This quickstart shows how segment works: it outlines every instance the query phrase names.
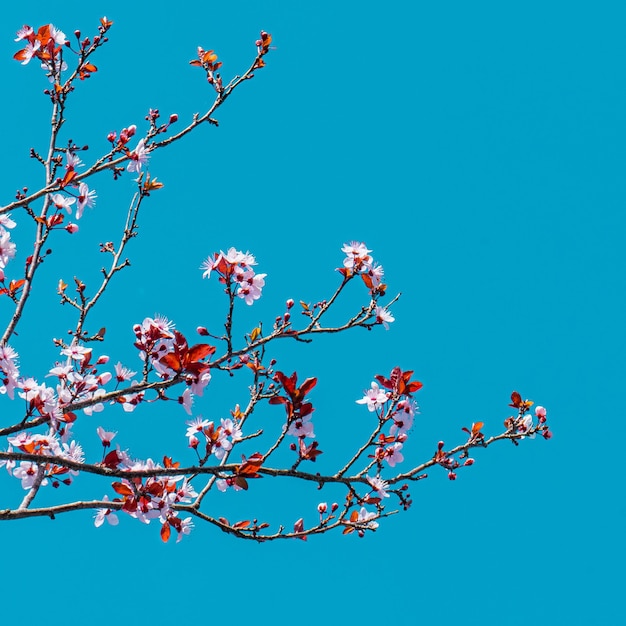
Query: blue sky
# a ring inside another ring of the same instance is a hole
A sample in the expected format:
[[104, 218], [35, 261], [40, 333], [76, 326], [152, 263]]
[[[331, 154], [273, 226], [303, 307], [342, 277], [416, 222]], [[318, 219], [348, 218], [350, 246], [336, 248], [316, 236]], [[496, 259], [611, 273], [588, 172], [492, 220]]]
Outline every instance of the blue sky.
[[[260, 29], [273, 33], [275, 46], [263, 70], [219, 111], [220, 128], [207, 127], [152, 158], [150, 169], [166, 186], [152, 196], [129, 254], [133, 265], [112, 288], [93, 325], [107, 325], [107, 354], [133, 364], [132, 325], [157, 312], [169, 316], [185, 332], [222, 316], [218, 285], [202, 281], [197, 267], [210, 252], [232, 246], [252, 251], [268, 276], [264, 298], [244, 313], [248, 321], [273, 320], [286, 298], [317, 300], [333, 292], [343, 241], [364, 240], [385, 268], [390, 293], [402, 292], [391, 329], [322, 339], [308, 346], [280, 346], [277, 353], [286, 370], [320, 378], [312, 397], [321, 449], [350, 449], [350, 430], [369, 417], [355, 402], [377, 373], [387, 374], [394, 365], [413, 370], [424, 383], [410, 450], [416, 463], [431, 457], [438, 441], [461, 442], [461, 427], [481, 419], [489, 435], [500, 430], [512, 389], [547, 407], [554, 438], [478, 450], [475, 464], [450, 483], [442, 469], [412, 488], [414, 507], [389, 519], [364, 539], [336, 534], [299, 541], [254, 545], [200, 526], [179, 545], [162, 545], [154, 528], [123, 518], [119, 527], [95, 530], [89, 513], [0, 525], [4, 562], [0, 580], [7, 621], [29, 624], [40, 592], [49, 624], [97, 624], [169, 611], [181, 621], [275, 624], [386, 620], [404, 626], [448, 618], [481, 625], [618, 623], [626, 617], [621, 599], [625, 508], [618, 449], [626, 434], [623, 409], [625, 280], [624, 274], [626, 102], [622, 3], [606, 1], [592, 10], [583, 2], [301, 3], [285, 2], [167, 3], [157, 0], [142, 6], [125, 2], [12, 5], [4, 11], [0, 39], [3, 79], [3, 205], [23, 186], [38, 187], [38, 169], [27, 159], [30, 146], [43, 147], [49, 116], [41, 71], [13, 61], [15, 32], [22, 24], [54, 23], [69, 35], [76, 27], [91, 35], [103, 13], [115, 21], [109, 43], [96, 60], [99, 69], [70, 100], [66, 136], [90, 145], [93, 156], [106, 148], [106, 133], [143, 120], [149, 106], [188, 119], [212, 100], [201, 71], [188, 65], [198, 45], [218, 51], [225, 78], [248, 67]], [[42, 273], [38, 306], [26, 318], [17, 344], [23, 367], [42, 377], [57, 355], [50, 341], [72, 325], [72, 313], [55, 305], [58, 277], [95, 277], [99, 270], [98, 241], [115, 238], [133, 189], [129, 178], [115, 183], [96, 181], [98, 207], [83, 218], [79, 235], [58, 238]], [[174, 440], [184, 456], [184, 414], [167, 407], [125, 415], [108, 410], [92, 424], [118, 429], [137, 456], [171, 452]], [[267, 480], [257, 496], [227, 505], [287, 524], [302, 516], [313, 521], [319, 496], [296, 484], [289, 489]], [[198, 411], [214, 419], [245, 398], [245, 384], [214, 384]], [[98, 454], [91, 428], [85, 428], [84, 447]], [[15, 485], [3, 478], [2, 491], [13, 495]], [[338, 309], [346, 313], [356, 301], [344, 300]]]

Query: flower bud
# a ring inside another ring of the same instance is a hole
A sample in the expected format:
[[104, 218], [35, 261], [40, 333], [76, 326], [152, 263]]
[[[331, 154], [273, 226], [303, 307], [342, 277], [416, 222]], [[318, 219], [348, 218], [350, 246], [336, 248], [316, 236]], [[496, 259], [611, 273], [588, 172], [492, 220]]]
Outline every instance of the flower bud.
[[455, 472], [450, 471], [448, 475], [448, 478], [451, 480], [456, 480], [457, 476]]
[[323, 503], [319, 503], [317, 508], [320, 515], [325, 513], [327, 510], [327, 503], [325, 502], [321, 502]]
[[473, 458], [469, 458], [465, 460], [464, 465], [465, 466], [470, 466], [474, 464], [474, 460]]
[[65, 227], [65, 230], [69, 232], [71, 234], [75, 234], [73, 233], [78, 232], [79, 228], [78, 225], [71, 223]]
[[291, 309], [294, 305], [294, 301], [293, 299], [289, 299], [286, 301], [286, 305], [287, 309]]
[[169, 120], [169, 124], [172, 124], [178, 121], [178, 116], [176, 113], [172, 113], [174, 114], [171, 114]]
[[203, 326], [198, 326], [196, 329], [197, 333], [202, 336], [208, 336], [209, 334], [207, 329]]
[[339, 506], [335, 501], [331, 506], [331, 512], [335, 512], [338, 508]]

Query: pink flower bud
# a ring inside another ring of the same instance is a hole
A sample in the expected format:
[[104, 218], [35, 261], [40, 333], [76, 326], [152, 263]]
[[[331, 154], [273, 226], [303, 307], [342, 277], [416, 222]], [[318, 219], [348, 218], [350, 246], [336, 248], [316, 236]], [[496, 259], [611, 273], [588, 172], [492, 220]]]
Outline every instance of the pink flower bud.
[[178, 116], [176, 113], [172, 113], [174, 114], [171, 114], [169, 120], [169, 124], [172, 124], [178, 121]]
[[473, 458], [469, 458], [465, 460], [464, 465], [465, 466], [470, 466], [474, 464], [474, 462], [475, 462]]
[[456, 480], [457, 476], [455, 472], [450, 471], [448, 475], [448, 478], [451, 480]]
[[547, 413], [546, 408], [542, 406], [537, 406], [535, 409], [535, 415], [539, 418], [543, 417], [545, 418]]
[[136, 132], [137, 127], [135, 126], [137, 125], [131, 125], [126, 129], [126, 133], [125, 133], [128, 137], [132, 137]]
[[287, 309], [291, 309], [294, 305], [294, 301], [293, 299], [289, 299], [286, 301], [286, 305]]
[[114, 143], [115, 142], [117, 137], [117, 133], [113, 131], [114, 132], [110, 132], [107, 136], [107, 140], [112, 143]]
[[189, 447], [196, 449], [198, 447], [199, 443], [199, 442], [198, 438], [193, 435], [189, 437]]
[[327, 510], [327, 503], [323, 502], [318, 504], [318, 511], [320, 514], [324, 514]]
[[199, 335], [204, 336], [208, 336], [209, 334], [207, 329], [203, 326], [198, 326], [196, 330]]
[[105, 355], [101, 355], [96, 362], [96, 364], [104, 364], [108, 363], [109, 359], [109, 356]]
[[295, 443], [291, 443], [290, 446], [290, 450], [295, 451], [297, 448]]
[[549, 430], [545, 430], [542, 434], [544, 438], [544, 439], [548, 440], [552, 438], [552, 432]]
[[331, 512], [335, 512], [339, 507], [339, 506], [336, 502], [331, 505]]
[[65, 230], [69, 232], [71, 234], [75, 234], [73, 233], [78, 232], [79, 228], [78, 225], [71, 223], [65, 227]]
[[285, 323], [287, 323], [290, 319], [291, 315], [288, 312], [284, 314], [283, 318]]
[[445, 444], [443, 441], [439, 441], [438, 444], [438, 450], [442, 450]]

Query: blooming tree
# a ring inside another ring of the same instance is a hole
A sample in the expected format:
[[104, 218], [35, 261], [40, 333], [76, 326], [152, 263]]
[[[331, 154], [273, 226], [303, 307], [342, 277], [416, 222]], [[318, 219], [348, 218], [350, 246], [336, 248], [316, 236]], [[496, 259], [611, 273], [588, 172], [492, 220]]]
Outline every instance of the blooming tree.
[[[418, 412], [416, 396], [422, 385], [410, 372], [396, 367], [386, 375], [378, 374], [356, 402], [371, 426], [368, 436], [353, 443], [341, 466], [328, 467], [315, 432], [313, 394], [318, 379], [283, 370], [271, 350], [279, 338], [308, 343], [317, 335], [345, 332], [355, 328], [387, 328], [395, 321], [390, 309], [397, 297], [387, 301], [383, 269], [363, 242], [344, 243], [335, 292], [320, 302], [286, 300], [269, 324], [252, 327], [240, 341], [232, 330], [237, 309], [253, 305], [262, 295], [268, 275], [258, 271], [254, 255], [233, 248], [209, 254], [199, 268], [206, 280], [220, 283], [227, 309], [223, 330], [217, 333], [198, 325], [196, 341], [163, 316], [147, 317], [133, 326], [135, 356], [121, 359], [104, 354], [105, 329], [89, 330], [90, 315], [117, 274], [129, 265], [125, 250], [137, 233], [141, 206], [164, 185], [148, 172], [151, 155], [206, 124], [218, 125], [214, 115], [232, 93], [264, 67], [273, 37], [261, 31], [254, 58], [246, 71], [227, 82], [222, 77], [216, 52], [199, 48], [191, 64], [202, 70], [215, 96], [211, 107], [177, 130], [178, 116], [172, 113], [164, 123], [157, 109], [149, 109], [143, 132], [135, 124], [107, 134], [108, 152], [91, 159], [86, 148], [61, 139], [67, 100], [80, 83], [98, 71], [92, 57], [107, 41], [112, 22], [103, 17], [93, 39], [76, 31], [72, 39], [50, 23], [36, 29], [24, 25], [15, 37], [21, 48], [14, 57], [23, 64], [38, 63], [50, 82], [44, 92], [52, 106], [50, 135], [47, 153], [30, 152], [43, 168], [44, 181], [38, 190], [20, 189], [12, 202], [0, 209], [0, 294], [7, 310], [0, 347], [0, 393], [5, 404], [0, 425], [0, 462], [9, 481], [19, 481], [24, 493], [15, 504], [0, 502], [0, 520], [55, 516], [80, 509], [91, 509], [95, 525], [117, 524], [121, 515], [157, 525], [164, 542], [174, 533], [179, 541], [200, 519], [238, 537], [260, 541], [283, 538], [304, 538], [336, 529], [361, 536], [377, 528], [380, 520], [411, 505], [409, 484], [425, 478], [430, 467], [439, 466], [454, 481], [459, 470], [475, 463], [469, 452], [506, 439], [514, 444], [538, 434], [550, 439], [545, 410], [513, 391], [503, 431], [491, 436], [484, 435], [482, 421], [461, 428], [465, 434], [453, 448], [435, 442], [432, 457], [418, 464], [405, 458], [404, 448]], [[132, 177], [134, 189], [119, 242], [99, 244], [110, 260], [97, 285], [87, 285], [76, 277], [72, 286], [58, 280], [60, 302], [76, 311], [76, 323], [65, 340], [53, 339], [59, 355], [55, 363], [42, 364], [19, 358], [11, 344], [39, 278], [39, 269], [49, 253], [50, 239], [77, 235], [79, 222], [96, 208], [97, 195], [92, 182], [108, 172], [115, 180]], [[334, 502], [316, 501], [276, 528], [259, 518], [232, 521], [221, 515], [223, 492], [254, 491], [260, 480], [309, 482], [321, 490], [332, 485], [342, 494]], [[122, 434], [104, 429], [103, 412], [133, 412], [141, 405], [171, 401], [179, 406], [181, 440], [187, 444], [158, 460], [135, 458]], [[218, 371], [241, 380], [247, 402], [232, 405], [229, 417], [205, 419], [194, 410]], [[327, 313], [353, 281], [361, 284], [363, 300], [340, 325], [328, 323]], [[35, 226], [33, 248], [25, 251], [23, 265], [11, 235], [18, 223]], [[90, 474], [101, 499], [72, 499], [72, 486]], [[78, 432], [100, 440], [102, 457], [87, 459], [78, 439]], [[254, 422], [261, 407], [282, 417], [275, 430]], [[52, 489], [61, 503], [37, 506], [37, 494]]]

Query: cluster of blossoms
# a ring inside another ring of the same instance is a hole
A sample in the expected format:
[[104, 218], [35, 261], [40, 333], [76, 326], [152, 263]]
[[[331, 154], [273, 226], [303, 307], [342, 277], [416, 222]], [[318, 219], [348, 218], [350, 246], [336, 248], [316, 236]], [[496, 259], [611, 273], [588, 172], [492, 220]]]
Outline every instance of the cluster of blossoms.
[[12, 437], [8, 437], [9, 451], [17, 450], [30, 454], [41, 456], [42, 460], [38, 462], [28, 461], [21, 461], [18, 466], [15, 460], [0, 460], [0, 467], [6, 466], [7, 471], [20, 481], [23, 489], [27, 490], [32, 488], [36, 483], [43, 486], [47, 485], [50, 480], [53, 487], [58, 487], [60, 483], [71, 485], [72, 477], [78, 475], [78, 471], [46, 461], [45, 456], [56, 456], [81, 464], [84, 460], [84, 456], [81, 446], [73, 440], [68, 444], [69, 431], [60, 437], [56, 434], [47, 435], [22, 432]]
[[188, 427], [186, 433], [188, 440], [188, 445], [199, 453], [200, 439], [204, 440], [205, 455], [203, 460], [206, 460], [210, 455], [214, 454], [217, 459], [221, 461], [232, 448], [234, 443], [242, 439], [242, 433], [237, 423], [229, 418], [226, 419], [222, 418], [220, 426], [216, 428], [214, 422], [199, 417], [187, 422]]
[[[193, 525], [191, 517], [180, 519], [173, 505], [190, 503], [198, 494], [185, 476], [175, 476], [175, 471], [179, 464], [174, 462], [168, 457], [164, 457], [162, 466], [151, 459], [145, 461], [133, 460], [118, 446], [116, 450], [111, 451], [103, 458], [103, 465], [112, 469], [124, 471], [139, 471], [171, 468], [174, 475], [158, 476], [145, 478], [131, 477], [112, 484], [113, 489], [119, 496], [112, 501], [122, 503], [120, 509], [132, 517], [146, 524], [158, 519], [161, 525], [161, 536], [164, 541], [168, 541], [172, 529], [178, 533], [177, 542], [192, 531]], [[94, 523], [98, 528], [105, 520], [112, 525], [118, 524], [118, 518], [112, 509], [106, 507], [97, 510]], [[106, 451], [116, 433], [108, 432], [99, 427], [98, 434]], [[106, 495], [103, 500], [109, 501]]]
[[[356, 275], [360, 276], [364, 283], [368, 288], [373, 297], [384, 295], [386, 290], [386, 286], [382, 281], [384, 274], [383, 266], [375, 262], [370, 254], [372, 250], [368, 249], [364, 243], [354, 241], [344, 244], [341, 250], [346, 254], [342, 268], [337, 269], [344, 277], [349, 278]], [[389, 330], [389, 324], [396, 320], [386, 307], [376, 305], [374, 311], [374, 316], [377, 324], [382, 324], [385, 329]]]
[[11, 235], [8, 229], [13, 229], [16, 225], [15, 221], [11, 219], [10, 215], [5, 214], [0, 216], [0, 282], [4, 282], [5, 276], [4, 271], [9, 261], [15, 257], [16, 251], [16, 245], [11, 239]]
[[[178, 401], [190, 416], [193, 396], [202, 396], [205, 388], [211, 381], [210, 366], [204, 359], [211, 356], [215, 351], [215, 347], [205, 344], [196, 344], [190, 348], [183, 334], [174, 329], [173, 323], [163, 317], [158, 316], [154, 318], [145, 318], [142, 324], [136, 324], [133, 329], [136, 339], [134, 346], [140, 351], [139, 356], [146, 364], [148, 371], [153, 370], [162, 380], [169, 380], [176, 377], [185, 380], [187, 386]], [[142, 400], [143, 396], [141, 391], [129, 398], [125, 398], [126, 402], [134, 406]]]
[[28, 64], [34, 56], [42, 62], [42, 67], [52, 72], [58, 72], [61, 55], [62, 47], [68, 45], [68, 41], [64, 33], [51, 24], [47, 24], [42, 26], [35, 32], [32, 27], [25, 25], [17, 32], [16, 42], [22, 41], [26, 41], [26, 46], [15, 54], [14, 58], [19, 61], [24, 65]]
[[366, 405], [370, 412], [376, 412], [381, 426], [386, 425], [390, 426], [388, 434], [380, 433], [375, 445], [375, 452], [373, 456], [380, 471], [385, 461], [392, 468], [404, 460], [402, 452], [403, 445], [413, 424], [414, 416], [418, 409], [416, 402], [412, 397], [412, 393], [419, 390], [423, 384], [418, 381], [411, 381], [412, 371], [403, 371], [397, 367], [392, 370], [389, 379], [378, 375], [364, 395], [357, 403]]
[[[81, 167], [83, 163], [74, 150], [67, 149], [66, 156], [65, 175], [56, 181], [65, 193], [49, 194], [50, 205], [56, 210], [47, 219], [48, 228], [52, 228], [63, 223], [64, 219], [63, 210], [72, 215], [72, 206], [76, 203], [76, 221], [81, 218], [86, 207], [93, 208], [97, 197], [95, 191], [90, 189], [85, 182], [74, 182], [78, 175], [77, 168]], [[65, 228], [68, 232], [73, 233], [78, 230], [78, 225], [69, 223]]]
[[232, 294], [231, 289], [236, 286], [236, 295], [241, 298], [249, 305], [260, 298], [265, 281], [266, 274], [256, 274], [252, 268], [256, 263], [255, 257], [249, 253], [244, 253], [232, 247], [225, 253], [221, 251], [209, 256], [202, 264], [200, 269], [204, 270], [202, 278], [209, 278], [212, 272], [217, 273], [220, 282], [226, 285], [226, 292]]

